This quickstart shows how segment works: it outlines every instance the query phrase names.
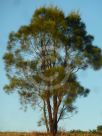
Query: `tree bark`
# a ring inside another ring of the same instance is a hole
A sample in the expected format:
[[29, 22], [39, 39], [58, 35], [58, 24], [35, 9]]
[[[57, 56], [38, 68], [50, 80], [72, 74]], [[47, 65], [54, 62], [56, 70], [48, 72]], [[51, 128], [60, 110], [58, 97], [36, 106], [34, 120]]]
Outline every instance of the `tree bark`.
[[56, 93], [53, 97], [53, 130], [54, 136], [56, 135], [57, 131], [57, 117], [58, 107], [57, 102], [57, 98]]
[[50, 101], [48, 95], [46, 99], [47, 104], [48, 116], [49, 120], [50, 132], [51, 134], [53, 131], [53, 123], [52, 114]]
[[48, 132], [49, 132], [49, 128], [48, 121], [46, 113], [46, 105], [44, 99], [43, 101], [44, 105], [43, 109], [44, 119], [47, 131]]

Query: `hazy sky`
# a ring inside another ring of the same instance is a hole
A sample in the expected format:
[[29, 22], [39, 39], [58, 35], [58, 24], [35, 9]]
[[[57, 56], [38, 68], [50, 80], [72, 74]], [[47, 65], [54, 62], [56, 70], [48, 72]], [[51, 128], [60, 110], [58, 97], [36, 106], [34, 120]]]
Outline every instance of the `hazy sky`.
[[[31, 131], [44, 130], [44, 127], [39, 128], [36, 124], [40, 116], [40, 115], [39, 111], [33, 111], [30, 107], [27, 112], [20, 110], [21, 104], [20, 106], [19, 100], [16, 94], [7, 95], [3, 90], [3, 88], [4, 84], [8, 82], [5, 73], [2, 57], [6, 50], [6, 47], [8, 38], [8, 34], [12, 31], [17, 31], [20, 26], [28, 24], [30, 22], [32, 15], [36, 8], [38, 8], [44, 5], [46, 6], [48, 5], [52, 5], [57, 6], [63, 10], [66, 15], [72, 10], [79, 11], [83, 20], [86, 24], [87, 28], [87, 31], [95, 37], [94, 44], [98, 46], [102, 49], [102, 0], [0, 0], [0, 131]], [[70, 119], [61, 121], [60, 125], [66, 129], [67, 130], [76, 129], [87, 130], [91, 129], [95, 129], [97, 125], [102, 125], [102, 70], [96, 71], [90, 69], [82, 73], [81, 71], [79, 74], [79, 79], [82, 84], [92, 90], [91, 91], [91, 92], [87, 98], [82, 98], [77, 100], [76, 105], [78, 108], [78, 113], [71, 118]]]

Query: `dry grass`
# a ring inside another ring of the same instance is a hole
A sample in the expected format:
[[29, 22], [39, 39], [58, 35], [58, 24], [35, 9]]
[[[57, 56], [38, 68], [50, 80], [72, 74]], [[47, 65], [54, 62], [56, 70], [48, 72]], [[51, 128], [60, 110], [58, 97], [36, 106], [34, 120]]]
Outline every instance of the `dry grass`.
[[[42, 132], [44, 133], [38, 132], [32, 132], [28, 133], [22, 132], [0, 132], [0, 136], [52, 136], [48, 133], [46, 133]], [[102, 133], [95, 133], [85, 132], [81, 132], [79, 133], [77, 132], [78, 133], [74, 132], [69, 133], [71, 132], [66, 133], [64, 132], [60, 132], [62, 133], [58, 133], [57, 136], [102, 136]]]

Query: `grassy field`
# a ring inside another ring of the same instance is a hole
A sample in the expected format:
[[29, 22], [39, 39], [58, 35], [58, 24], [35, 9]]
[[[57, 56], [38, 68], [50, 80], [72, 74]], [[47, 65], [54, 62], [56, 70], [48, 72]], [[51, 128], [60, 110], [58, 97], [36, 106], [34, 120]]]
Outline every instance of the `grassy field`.
[[[49, 136], [51, 135], [47, 133], [33, 132], [28, 133], [20, 132], [0, 132], [0, 136]], [[63, 132], [56, 135], [59, 136], [102, 136], [102, 133], [98, 133], [84, 132], [66, 132], [68, 133]]]

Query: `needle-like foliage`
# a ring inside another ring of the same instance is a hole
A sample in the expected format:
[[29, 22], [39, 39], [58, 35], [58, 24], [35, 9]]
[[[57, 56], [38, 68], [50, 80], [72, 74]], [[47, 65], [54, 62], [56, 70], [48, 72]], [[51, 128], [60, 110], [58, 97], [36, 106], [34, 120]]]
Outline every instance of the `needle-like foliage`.
[[80, 96], [85, 96], [89, 93], [89, 89], [84, 88], [77, 80], [77, 72], [80, 70], [84, 70], [89, 67], [94, 68], [92, 69], [96, 70], [100, 69], [102, 65], [102, 56], [101, 49], [93, 45], [93, 41], [94, 37], [87, 33], [85, 23], [81, 20], [80, 13], [72, 12], [66, 16], [64, 14], [61, 10], [56, 7], [42, 7], [37, 9], [33, 15], [30, 25], [20, 27], [20, 29], [16, 32], [12, 32], [10, 33], [7, 47], [7, 51], [3, 57], [5, 64], [7, 75], [9, 82], [4, 88], [8, 94], [9, 93], [15, 91], [20, 95], [22, 105], [23, 104], [30, 104], [33, 106], [39, 107], [42, 112], [42, 117], [38, 125], [45, 124], [48, 132], [49, 130], [53, 135], [57, 133], [58, 123], [61, 119], [67, 118], [67, 116], [75, 110], [74, 103], [76, 99]]

